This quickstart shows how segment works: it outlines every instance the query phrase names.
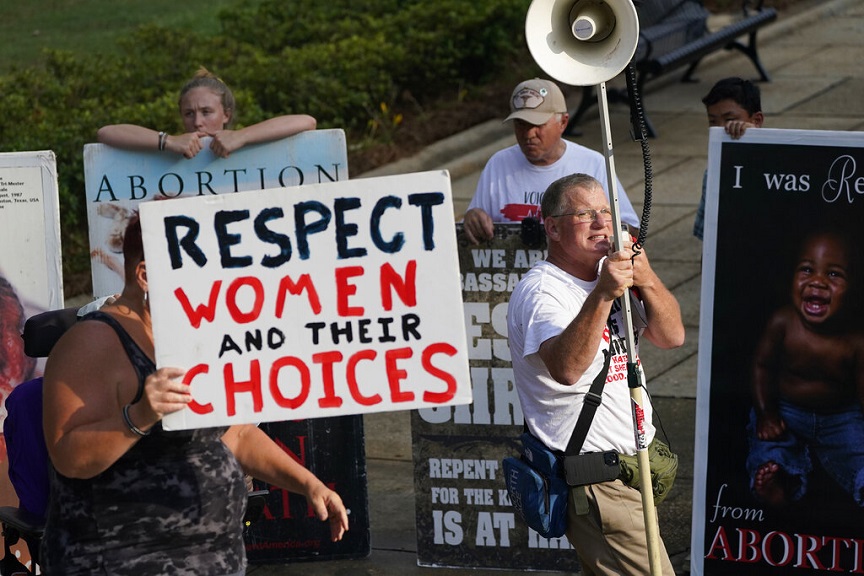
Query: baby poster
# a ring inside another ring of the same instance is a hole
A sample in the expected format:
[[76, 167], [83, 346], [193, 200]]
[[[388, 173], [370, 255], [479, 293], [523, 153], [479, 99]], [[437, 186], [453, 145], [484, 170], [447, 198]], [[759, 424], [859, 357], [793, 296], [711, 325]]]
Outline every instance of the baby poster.
[[739, 140], [732, 140], [719, 128], [711, 128], [710, 140], [700, 327], [691, 574], [696, 575], [765, 576], [822, 573], [864, 573], [864, 330], [861, 225], [864, 220], [864, 133], [762, 129], [749, 131]]
[[157, 365], [186, 367], [193, 400], [188, 408], [164, 418], [165, 428], [176, 429], [345, 415], [470, 403], [471, 394], [449, 174], [442, 171], [206, 197], [147, 202], [140, 204]]

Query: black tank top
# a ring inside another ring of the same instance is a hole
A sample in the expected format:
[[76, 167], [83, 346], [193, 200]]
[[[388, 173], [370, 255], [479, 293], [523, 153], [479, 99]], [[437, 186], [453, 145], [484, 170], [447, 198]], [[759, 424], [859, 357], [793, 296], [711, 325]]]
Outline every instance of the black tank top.
[[[221, 576], [244, 573], [246, 564], [241, 522], [248, 497], [243, 472], [233, 455], [220, 439], [227, 427], [165, 432], [159, 423], [106, 471], [90, 479], [71, 479], [54, 472], [45, 533], [42, 544], [42, 562], [45, 573], [63, 575], [105, 574], [139, 576], [188, 574]], [[146, 377], [155, 371], [155, 365], [114, 318], [104, 312], [93, 312], [81, 321], [102, 321], [114, 329], [138, 376], [137, 402], [142, 396]]]

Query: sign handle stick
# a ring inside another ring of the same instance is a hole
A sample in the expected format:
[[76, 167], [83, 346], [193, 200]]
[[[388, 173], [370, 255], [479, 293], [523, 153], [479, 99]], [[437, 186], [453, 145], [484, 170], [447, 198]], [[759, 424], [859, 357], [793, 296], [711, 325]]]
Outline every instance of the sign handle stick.
[[[635, 348], [635, 341], [631, 311], [630, 292], [628, 288], [619, 299], [625, 326], [625, 336], [628, 358], [628, 381], [634, 420], [634, 432], [636, 440], [638, 469], [651, 576], [658, 576], [662, 574], [660, 549], [659, 528], [657, 521], [649, 464], [648, 447], [645, 441], [641, 383], [643, 379], [640, 366], [634, 361], [632, 355]], [[609, 116], [606, 83], [602, 81], [598, 86], [598, 99], [600, 114], [604, 156], [605, 158], [611, 210], [613, 218], [613, 238], [616, 248], [623, 246], [621, 222]]]

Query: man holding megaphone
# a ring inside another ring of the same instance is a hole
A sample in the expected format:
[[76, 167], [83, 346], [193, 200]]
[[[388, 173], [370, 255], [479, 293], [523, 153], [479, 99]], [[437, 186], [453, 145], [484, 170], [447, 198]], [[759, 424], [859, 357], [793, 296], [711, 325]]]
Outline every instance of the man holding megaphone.
[[[629, 377], [634, 375], [641, 387], [645, 382], [630, 361], [638, 363], [638, 344], [629, 344], [621, 299], [631, 297], [638, 310], [637, 334], [659, 349], [672, 349], [684, 344], [685, 332], [678, 302], [653, 269], [644, 250], [636, 254], [629, 238], [616, 246], [613, 237], [613, 219], [607, 194], [594, 177], [575, 173], [554, 182], [545, 193], [542, 206], [549, 254], [524, 274], [510, 296], [507, 322], [515, 386], [525, 420], [526, 432], [547, 449], [560, 455], [567, 485], [566, 536], [578, 554], [583, 576], [647, 576], [674, 576], [674, 571], [662, 540], [657, 540], [656, 571], [648, 559], [649, 545], [636, 461], [641, 442], [649, 446], [650, 488], [658, 499], [665, 497], [674, 482], [678, 459], [656, 435], [651, 402], [636, 407], [630, 398]], [[642, 414], [639, 438], [633, 433], [632, 415], [637, 408]], [[579, 447], [571, 447], [575, 435]]]
[[[512, 121], [517, 144], [502, 150], [492, 156], [482, 172], [473, 198], [463, 219], [463, 230], [469, 241], [476, 244], [493, 237], [493, 224], [497, 222], [519, 222], [528, 217], [541, 218], [540, 205], [544, 192], [551, 183], [562, 177], [575, 173], [589, 174], [598, 180], [605, 190], [609, 190], [605, 160], [602, 154], [564, 139], [563, 135], [569, 120], [565, 98], [559, 87], [552, 81], [536, 78], [521, 82], [515, 87], [510, 100], [510, 114], [504, 121]], [[621, 219], [634, 232], [638, 229], [639, 220], [619, 180], [618, 184]]]

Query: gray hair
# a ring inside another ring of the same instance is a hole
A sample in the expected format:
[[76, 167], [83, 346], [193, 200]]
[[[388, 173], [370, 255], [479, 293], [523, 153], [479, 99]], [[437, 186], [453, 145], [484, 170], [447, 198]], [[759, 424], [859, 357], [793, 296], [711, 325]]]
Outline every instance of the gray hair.
[[599, 187], [602, 191], [602, 186], [597, 179], [589, 175], [582, 173], [575, 173], [570, 175], [562, 177], [550, 184], [543, 196], [541, 203], [541, 212], [544, 217], [557, 215], [566, 211], [571, 207], [566, 205], [567, 201], [564, 196], [564, 193], [572, 188], [580, 188], [589, 191]]

